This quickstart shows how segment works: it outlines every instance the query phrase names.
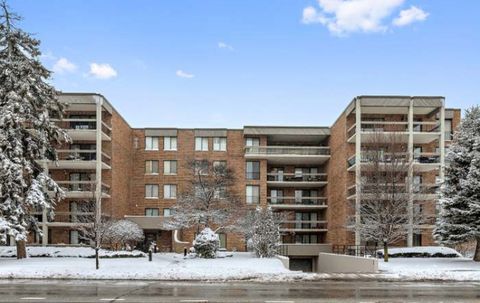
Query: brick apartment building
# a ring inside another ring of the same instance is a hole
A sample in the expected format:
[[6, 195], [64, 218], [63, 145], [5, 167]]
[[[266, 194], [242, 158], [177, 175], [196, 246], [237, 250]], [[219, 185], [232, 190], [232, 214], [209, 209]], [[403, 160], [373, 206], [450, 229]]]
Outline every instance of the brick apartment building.
[[[411, 195], [410, 204], [422, 206], [422, 211], [435, 215], [436, 191], [442, 178], [445, 161], [445, 151], [451, 140], [453, 131], [460, 121], [460, 109], [445, 109], [443, 97], [379, 96], [360, 96], [353, 99], [331, 127], [246, 126], [242, 129], [203, 129], [151, 128], [143, 129], [131, 127], [102, 95], [85, 93], [64, 93], [59, 99], [69, 105], [65, 118], [58, 122], [66, 129], [73, 140], [72, 144], [60, 147], [58, 163], [45, 163], [45, 168], [66, 190], [67, 198], [57, 206], [54, 222], [48, 222], [44, 213], [37, 214], [43, 230], [43, 238], [34, 235], [32, 241], [43, 245], [61, 243], [78, 244], [78, 232], [73, 229], [79, 203], [93, 196], [101, 197], [103, 212], [115, 218], [126, 218], [139, 224], [144, 229], [147, 241], [155, 241], [161, 250], [172, 250], [184, 245], [180, 241], [192, 241], [194, 234], [188, 230], [174, 232], [164, 228], [163, 224], [176, 200], [176, 195], [184, 190], [192, 173], [184, 166], [186, 162], [193, 159], [225, 162], [236, 174], [236, 189], [246, 205], [270, 205], [274, 210], [287, 213], [286, 219], [281, 226], [283, 242], [290, 256], [309, 259], [328, 245], [357, 245], [364, 244], [358, 233], [347, 230], [348, 220], [359, 208], [362, 193], [357, 188], [362, 175], [362, 168], [368, 161], [362, 154], [363, 146], [374, 133], [399, 133], [406, 146], [412, 165], [408, 173], [412, 184], [407, 184], [406, 188], [427, 188], [423, 195]], [[429, 245], [433, 243], [431, 233], [432, 225], [425, 224], [409, 233], [407, 241], [401, 245]], [[245, 241], [240, 235], [220, 234], [222, 245], [228, 249], [245, 250]]]

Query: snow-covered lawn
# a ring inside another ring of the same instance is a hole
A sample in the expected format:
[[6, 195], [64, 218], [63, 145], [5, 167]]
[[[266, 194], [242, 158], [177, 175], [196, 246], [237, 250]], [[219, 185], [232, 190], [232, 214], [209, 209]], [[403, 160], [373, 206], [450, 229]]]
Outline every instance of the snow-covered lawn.
[[95, 270], [95, 260], [85, 258], [29, 258], [22, 260], [7, 258], [0, 258], [0, 278], [46, 278], [81, 279], [124, 279], [169, 280], [244, 280], [248, 279], [273, 280], [277, 278], [286, 279], [304, 275], [303, 273], [296, 272], [285, 269], [280, 260], [273, 258], [266, 258], [262, 259], [256, 258], [250, 253], [234, 253], [232, 257], [212, 259], [184, 259], [182, 254], [166, 253], [160, 253], [153, 256], [153, 261], [149, 263], [148, 258], [114, 259], [101, 259], [100, 264], [100, 270]]
[[480, 281], [480, 262], [475, 262], [469, 258], [391, 258], [387, 263], [382, 260], [379, 260], [379, 271], [388, 279], [415, 280], [446, 280], [469, 281]]

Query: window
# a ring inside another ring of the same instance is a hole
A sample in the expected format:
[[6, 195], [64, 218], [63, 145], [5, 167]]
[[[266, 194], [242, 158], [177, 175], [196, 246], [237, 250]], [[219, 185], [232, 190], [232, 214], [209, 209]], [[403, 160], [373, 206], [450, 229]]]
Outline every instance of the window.
[[207, 175], [208, 173], [208, 161], [206, 160], [195, 160], [194, 167], [194, 171], [195, 175]]
[[245, 139], [245, 145], [249, 147], [256, 146], [256, 147], [260, 146], [260, 139], [258, 138], [254, 138], [250, 137]]
[[282, 203], [283, 191], [284, 190], [280, 190], [272, 189], [270, 192], [270, 203], [274, 204], [281, 203]]
[[70, 244], [79, 244], [79, 232], [76, 230], [70, 230]]
[[148, 198], [158, 198], [158, 185], [156, 184], [146, 184], [145, 187], [145, 197]]
[[452, 140], [453, 135], [452, 124], [452, 120], [450, 119], [446, 119], [445, 122], [445, 140]]
[[165, 160], [164, 163], [164, 175], [176, 175], [177, 173], [177, 161], [175, 160]]
[[298, 243], [307, 244], [314, 243], [318, 243], [318, 239], [317, 235], [313, 234], [308, 235], [301, 235], [297, 234], [296, 236], [295, 234], [295, 242]]
[[208, 138], [206, 137], [195, 137], [195, 150], [198, 151], [208, 151]]
[[176, 197], [176, 189], [177, 189], [176, 185], [172, 184], [165, 184], [164, 187], [164, 199], [175, 199]]
[[145, 174], [158, 174], [159, 170], [159, 161], [155, 160], [148, 160], [146, 161], [145, 162]]
[[227, 246], [227, 235], [224, 233], [218, 233], [219, 240], [220, 244], [220, 248], [226, 248]]
[[177, 137], [164, 137], [164, 151], [176, 151], [177, 149]]
[[226, 151], [227, 149], [227, 138], [225, 137], [214, 137], [213, 140], [213, 150], [216, 151]]
[[217, 199], [224, 199], [226, 196], [226, 188], [225, 186], [221, 186], [219, 187], [214, 189], [214, 198]]
[[413, 236], [413, 246], [421, 246], [422, 244], [422, 234], [416, 233], [414, 233]]
[[214, 169], [224, 167], [228, 166], [227, 165], [227, 161], [221, 160], [217, 160], [213, 161], [213, 165], [212, 163]]
[[158, 137], [154, 137], [149, 136], [145, 137], [145, 150], [158, 150]]
[[163, 211], [163, 216], [166, 217], [170, 217], [171, 215], [171, 209], [169, 208], [164, 208]]
[[260, 178], [260, 162], [256, 161], [247, 161], [246, 164], [246, 179], [249, 180], [259, 180]]
[[260, 199], [259, 198], [259, 186], [247, 185], [246, 188], [246, 203], [249, 204], [258, 204]]
[[159, 216], [159, 209], [157, 208], [145, 208], [145, 216]]

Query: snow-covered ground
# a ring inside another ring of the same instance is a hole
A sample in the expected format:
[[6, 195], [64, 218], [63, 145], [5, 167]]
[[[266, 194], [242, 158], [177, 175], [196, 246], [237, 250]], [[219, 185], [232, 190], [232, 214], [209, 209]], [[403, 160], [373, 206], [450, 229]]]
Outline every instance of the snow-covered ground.
[[[310, 281], [327, 279], [340, 280], [378, 280], [401, 281], [453, 280], [458, 281], [480, 281], [480, 263], [466, 258], [391, 258], [388, 264], [379, 259], [379, 273], [369, 274], [348, 273], [344, 274], [312, 273], [303, 273], [286, 269], [278, 258], [256, 258], [250, 253], [237, 252], [228, 257], [214, 259], [184, 258], [182, 254], [168, 253], [153, 254], [153, 261], [149, 263], [148, 258], [108, 258], [100, 260], [100, 270], [95, 270], [95, 259], [84, 258], [92, 253], [86, 248], [30, 247], [29, 254], [38, 256], [20, 260], [10, 257], [0, 257], [0, 278], [78, 279], [179, 280], [208, 280], [212, 281], [243, 280], [252, 280], [261, 282]], [[7, 256], [10, 248], [0, 247], [0, 254]], [[37, 257], [47, 253], [55, 257]], [[111, 253], [105, 251], [107, 255]]]
[[166, 253], [161, 253], [153, 255], [153, 261], [149, 263], [148, 258], [114, 259], [101, 259], [99, 271], [95, 270], [95, 260], [85, 258], [29, 258], [22, 260], [7, 258], [0, 258], [0, 278], [49, 278], [72, 279], [134, 279], [157, 280], [240, 280], [253, 279], [266, 280], [274, 279], [278, 276], [282, 276], [282, 279], [292, 279], [305, 274], [285, 269], [280, 260], [274, 258], [262, 259], [256, 258], [250, 253], [234, 253], [232, 257], [212, 259], [184, 259], [182, 254]]
[[475, 262], [468, 258], [391, 258], [387, 263], [382, 260], [379, 260], [379, 269], [383, 277], [389, 279], [412, 280], [446, 280], [469, 281], [480, 281], [480, 262]]

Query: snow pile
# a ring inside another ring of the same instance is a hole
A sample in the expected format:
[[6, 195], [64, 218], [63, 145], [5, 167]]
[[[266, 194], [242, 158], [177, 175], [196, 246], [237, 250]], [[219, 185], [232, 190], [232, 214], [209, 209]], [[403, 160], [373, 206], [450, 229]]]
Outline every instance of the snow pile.
[[[463, 256], [454, 249], [446, 247], [434, 246], [422, 246], [420, 247], [410, 247], [394, 248], [390, 248], [388, 252], [389, 257], [396, 258], [457, 258]], [[377, 250], [377, 257], [383, 257], [383, 250]]]
[[[59, 258], [63, 257], [82, 258], [95, 258], [95, 250], [90, 247], [35, 247], [27, 247], [27, 256], [32, 257], [48, 257]], [[100, 258], [127, 258], [146, 257], [145, 253], [136, 250], [132, 251], [113, 251], [101, 249], [99, 253]], [[4, 246], [0, 248], [0, 257], [16, 257], [16, 246]]]
[[218, 235], [209, 228], [205, 228], [198, 234], [193, 242], [193, 246], [195, 250], [196, 255], [202, 258], [209, 258], [211, 259], [216, 257], [216, 253], [218, 249], [220, 244]]

